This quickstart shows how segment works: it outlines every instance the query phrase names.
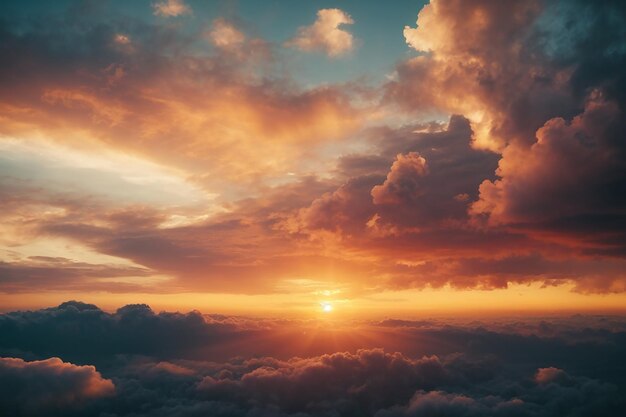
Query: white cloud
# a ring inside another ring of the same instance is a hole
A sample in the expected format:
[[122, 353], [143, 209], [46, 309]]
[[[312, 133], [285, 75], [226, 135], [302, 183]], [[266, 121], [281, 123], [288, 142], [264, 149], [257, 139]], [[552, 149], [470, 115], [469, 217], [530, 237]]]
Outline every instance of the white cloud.
[[294, 47], [306, 52], [317, 51], [321, 51], [332, 57], [340, 56], [352, 50], [354, 43], [354, 38], [352, 34], [339, 26], [354, 24], [353, 19], [346, 12], [336, 9], [322, 9], [317, 12], [317, 19], [312, 25], [299, 28], [297, 35], [286, 43], [286, 46]]

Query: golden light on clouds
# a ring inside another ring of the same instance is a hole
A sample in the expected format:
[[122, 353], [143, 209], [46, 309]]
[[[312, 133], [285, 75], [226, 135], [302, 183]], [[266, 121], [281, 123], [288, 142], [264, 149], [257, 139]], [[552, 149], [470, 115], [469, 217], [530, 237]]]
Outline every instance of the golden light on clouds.
[[[183, 1], [154, 1], [145, 11], [143, 30], [112, 17], [106, 28], [58, 27], [49, 33], [27, 25], [30, 37], [8, 29], [10, 51], [0, 89], [0, 174], [2, 274], [11, 278], [0, 282], [1, 294], [57, 298], [63, 291], [78, 298], [97, 297], [105, 307], [140, 296], [165, 306], [175, 299], [183, 307], [274, 314], [314, 314], [310, 305], [345, 316], [506, 309], [616, 309], [626, 286], [621, 201], [617, 191], [623, 189], [622, 110], [619, 97], [606, 82], [573, 89], [575, 66], [556, 63], [526, 36], [543, 11], [537, 2], [503, 6], [433, 0], [418, 11], [416, 26], [391, 28], [375, 42], [397, 42], [403, 53], [382, 47], [380, 59], [367, 54], [374, 35], [362, 29], [358, 11], [331, 8], [312, 11], [289, 23], [289, 30], [268, 33], [263, 19], [251, 21]], [[59, 45], [64, 44], [69, 56], [57, 57]]]
[[626, 2], [507, 0], [344, 1], [340, 2], [158, 0], [140, 1], [7, 1], [0, 2], [0, 411], [0, 416], [349, 416], [378, 417], [441, 416], [616, 417], [626, 410], [626, 177]]

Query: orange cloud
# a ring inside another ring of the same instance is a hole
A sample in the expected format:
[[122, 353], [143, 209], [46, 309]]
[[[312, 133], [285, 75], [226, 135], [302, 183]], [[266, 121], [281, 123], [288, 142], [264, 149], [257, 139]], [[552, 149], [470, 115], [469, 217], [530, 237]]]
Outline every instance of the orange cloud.
[[[133, 52], [122, 51], [108, 41], [98, 44], [83, 38], [76, 40], [87, 50], [108, 56], [104, 62], [92, 63], [78, 51], [73, 59], [81, 65], [47, 60], [41, 50], [31, 51], [40, 62], [17, 58], [12, 61], [16, 68], [22, 65], [41, 75], [3, 85], [3, 89], [18, 100], [0, 100], [3, 122], [1, 133], [18, 137], [38, 135], [73, 144], [93, 141], [188, 171], [188, 176], [201, 183], [250, 182], [263, 178], [284, 177], [290, 172], [298, 172], [298, 161], [313, 148], [332, 141], [341, 140], [358, 130], [364, 121], [363, 111], [353, 104], [353, 97], [360, 94], [356, 89], [328, 86], [305, 90], [293, 86], [287, 79], [269, 79], [259, 68], [273, 69], [275, 64], [266, 44], [258, 40], [245, 41], [240, 50], [232, 51], [243, 35], [219, 19], [211, 36], [221, 45], [212, 57], [200, 56], [187, 52], [171, 57], [148, 48], [150, 32], [133, 35]], [[11, 42], [16, 51], [29, 47], [18, 37]], [[173, 33], [172, 47], [183, 48], [183, 42]], [[44, 50], [50, 46], [43, 40], [37, 47]]]
[[[416, 28], [404, 27], [404, 35], [408, 45], [424, 54], [401, 63], [397, 68], [397, 80], [390, 83], [387, 90], [388, 98], [413, 110], [436, 110], [465, 115], [473, 124], [475, 145], [500, 152], [510, 141], [522, 140], [545, 121], [546, 114], [554, 116], [555, 107], [566, 108], [569, 97], [565, 87], [571, 73], [571, 69], [548, 66], [532, 43], [531, 33], [543, 9], [539, 1], [492, 2], [480, 1], [434, 0], [419, 12]], [[544, 103], [552, 103], [551, 108]]]

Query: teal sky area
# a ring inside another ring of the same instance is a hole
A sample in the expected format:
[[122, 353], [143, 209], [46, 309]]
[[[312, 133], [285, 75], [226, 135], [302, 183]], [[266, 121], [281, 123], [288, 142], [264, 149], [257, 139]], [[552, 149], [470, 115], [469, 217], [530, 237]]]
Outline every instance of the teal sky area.
[[[77, 1], [63, 0], [51, 2], [38, 0], [26, 2], [3, 2], [4, 16], [11, 16], [12, 21], [24, 23], [36, 19], [58, 19], [61, 23], [68, 15], [84, 20], [94, 19], [101, 23], [109, 18], [119, 22], [121, 18], [135, 19], [144, 23], [161, 24], [165, 21], [190, 34], [208, 29], [214, 19], [224, 18], [241, 28], [250, 36], [259, 37], [277, 46], [277, 50], [288, 58], [290, 76], [306, 87], [332, 83], [342, 83], [357, 79], [362, 82], [374, 84], [384, 81], [386, 76], [391, 74], [395, 63], [417, 53], [406, 45], [402, 31], [405, 25], [415, 26], [417, 15], [426, 2], [402, 0], [392, 2], [393, 7], [387, 2], [375, 1], [221, 1], [191, 0], [186, 3], [193, 13], [174, 17], [164, 18], [153, 13], [153, 1]], [[355, 37], [355, 48], [347, 54], [337, 57], [328, 57], [321, 52], [309, 53], [283, 47], [284, 43], [295, 35], [300, 27], [310, 25], [315, 21], [317, 11], [326, 8], [339, 8], [350, 15], [355, 24], [343, 26]]]

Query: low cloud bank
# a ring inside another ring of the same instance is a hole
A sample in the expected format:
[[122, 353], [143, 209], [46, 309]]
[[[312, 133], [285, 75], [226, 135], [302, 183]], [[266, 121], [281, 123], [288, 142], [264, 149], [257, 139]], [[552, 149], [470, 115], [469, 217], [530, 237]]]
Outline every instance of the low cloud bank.
[[[399, 320], [353, 323], [332, 329], [335, 344], [328, 344], [327, 329], [311, 321], [261, 319], [202, 315], [198, 313], [156, 313], [144, 305], [129, 305], [109, 314], [90, 304], [69, 301], [57, 307], [28, 312], [16, 312], [0, 315], [0, 364], [0, 384], [3, 390], [0, 415], [77, 416], [377, 416], [616, 416], [625, 407], [626, 382], [621, 358], [626, 354], [626, 321], [620, 317], [585, 316], [481, 321]], [[298, 344], [305, 335], [313, 347], [319, 339], [328, 353], [302, 356], [315, 350]], [[227, 350], [231, 359], [219, 359], [218, 349]]]

